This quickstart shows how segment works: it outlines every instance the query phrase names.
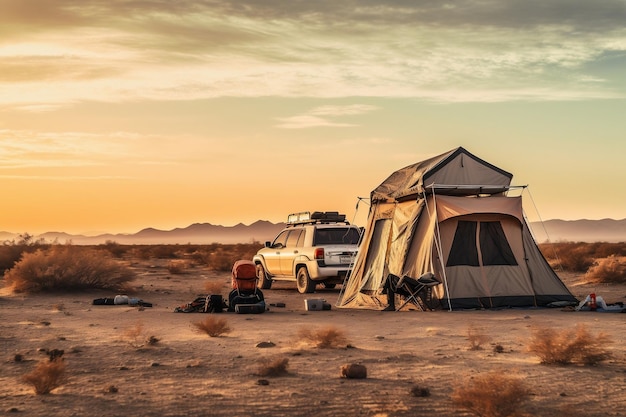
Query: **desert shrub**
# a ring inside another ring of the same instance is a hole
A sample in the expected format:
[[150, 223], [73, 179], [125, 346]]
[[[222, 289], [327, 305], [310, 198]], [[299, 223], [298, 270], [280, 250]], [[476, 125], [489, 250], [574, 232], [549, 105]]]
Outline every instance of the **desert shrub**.
[[205, 291], [209, 294], [220, 294], [222, 290], [224, 287], [224, 282], [220, 281], [212, 280], [213, 281], [209, 281], [205, 282], [204, 287]]
[[135, 272], [106, 255], [101, 251], [88, 248], [75, 247], [68, 245], [63, 246], [53, 246], [45, 251], [40, 249], [32, 253], [24, 254], [21, 260], [5, 274], [6, 283], [16, 292], [66, 291], [92, 289], [106, 289], [118, 291], [128, 291], [128, 285], [136, 276]]
[[261, 359], [259, 362], [259, 366], [256, 375], [261, 376], [272, 377], [283, 376], [288, 374], [288, 358], [277, 358], [272, 360], [268, 359]]
[[107, 251], [115, 258], [121, 258], [128, 252], [129, 248], [128, 246], [119, 244], [116, 242], [111, 240], [107, 240], [104, 244], [98, 245], [98, 247]]
[[534, 330], [531, 338], [527, 347], [528, 351], [536, 355], [540, 358], [542, 364], [556, 364], [565, 365], [573, 363], [581, 363], [587, 365], [593, 365], [607, 359], [611, 356], [609, 351], [606, 350], [606, 345], [611, 342], [609, 337], [603, 333], [592, 335], [584, 325], [579, 325], [571, 329], [560, 329], [538, 328]]
[[126, 329], [123, 333], [123, 338], [132, 346], [136, 348], [142, 347], [146, 345], [146, 344], [151, 346], [156, 345], [160, 340], [154, 336], [147, 336], [144, 330], [144, 326], [142, 322], [137, 322], [132, 326]]
[[23, 254], [35, 252], [36, 250], [49, 247], [50, 245], [45, 243], [42, 239], [36, 240], [32, 235], [25, 233], [18, 236], [18, 238], [10, 241], [4, 241], [0, 247], [0, 276], [10, 269], [19, 261]]
[[186, 262], [182, 261], [178, 260], [180, 261], [170, 261], [167, 266], [168, 272], [172, 274], [181, 274], [185, 273], [188, 266]]
[[209, 316], [204, 319], [200, 321], [192, 323], [198, 332], [205, 333], [211, 337], [217, 337], [228, 333], [232, 330], [228, 325], [225, 319], [213, 316]]
[[559, 256], [562, 268], [567, 271], [576, 272], [584, 272], [593, 264], [594, 258], [589, 252], [589, 248], [582, 244], [577, 244], [565, 252], [561, 252]]
[[326, 348], [345, 347], [347, 340], [344, 331], [341, 330], [333, 326], [323, 326], [325, 327], [312, 328], [306, 327], [299, 330], [298, 334], [301, 340], [318, 348]]
[[590, 267], [585, 276], [588, 281], [603, 283], [626, 283], [626, 263], [622, 262], [616, 255], [611, 255], [606, 258], [599, 259]]
[[467, 332], [467, 339], [470, 345], [469, 350], [483, 350], [482, 345], [490, 340], [489, 336], [485, 334], [483, 329], [472, 324], [468, 327]]
[[617, 256], [626, 256], [626, 242], [612, 243], [602, 242], [598, 242], [594, 244], [594, 256], [597, 258], [606, 258], [612, 255]]
[[60, 358], [50, 361], [47, 360], [39, 362], [33, 371], [23, 376], [22, 381], [30, 385], [34, 388], [36, 395], [43, 395], [48, 394], [53, 390], [61, 386], [65, 381], [66, 363]]
[[159, 259], [175, 259], [179, 258], [178, 251], [179, 253], [180, 247], [177, 245], [169, 245], [163, 244], [165, 245], [152, 245], [150, 248], [150, 253], [151, 257]]
[[521, 380], [510, 376], [506, 373], [497, 371], [474, 377], [468, 381], [462, 386], [457, 387], [454, 391], [451, 398], [454, 404], [459, 407], [467, 410], [480, 417], [501, 417], [514, 416], [519, 413], [520, 407], [529, 397], [530, 393]]
[[208, 248], [204, 255], [204, 260], [209, 267], [214, 270], [223, 272], [230, 271], [233, 265], [237, 260], [244, 259], [251, 260], [258, 250], [262, 245], [256, 241], [252, 243], [244, 244], [222, 245], [214, 245]]
[[538, 244], [541, 252], [551, 265], [559, 266], [565, 270], [572, 272], [586, 272], [593, 264], [595, 259], [602, 258], [606, 258], [612, 255], [618, 256], [626, 256], [626, 243], [622, 242], [617, 243], [597, 242], [590, 243], [580, 242], [560, 242], [556, 243], [548, 243]]

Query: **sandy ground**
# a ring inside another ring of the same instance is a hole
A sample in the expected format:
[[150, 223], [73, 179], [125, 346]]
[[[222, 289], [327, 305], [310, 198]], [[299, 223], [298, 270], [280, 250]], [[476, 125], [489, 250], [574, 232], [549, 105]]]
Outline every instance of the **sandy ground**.
[[[153, 307], [143, 309], [127, 306], [93, 306], [92, 299], [115, 295], [99, 291], [78, 294], [16, 295], [3, 292], [0, 296], [0, 414], [39, 416], [284, 416], [468, 416], [472, 414], [454, 407], [449, 397], [454, 389], [478, 374], [495, 371], [521, 377], [533, 393], [522, 409], [526, 416], [626, 416], [626, 314], [563, 311], [559, 309], [510, 309], [497, 311], [421, 312], [416, 311], [384, 312], [334, 308], [340, 290], [321, 290], [313, 295], [299, 295], [292, 284], [280, 283], [264, 292], [267, 303], [286, 303], [284, 308], [273, 307], [261, 315], [221, 314], [233, 331], [224, 336], [212, 338], [196, 332], [192, 322], [201, 320], [207, 315], [174, 313], [173, 309], [194, 299], [210, 281], [223, 282], [223, 295], [228, 293], [230, 274], [194, 269], [183, 275], [170, 275], [164, 264], [138, 265], [137, 297], [153, 303]], [[545, 366], [526, 349], [533, 327], [572, 328], [581, 322], [593, 332], [605, 332], [611, 335], [613, 358], [597, 366]], [[49, 395], [34, 395], [33, 390], [20, 379], [46, 357], [44, 349], [64, 349], [68, 381]], [[321, 349], [302, 343], [298, 334], [302, 328], [319, 328], [331, 325], [346, 333], [348, 347]], [[626, 301], [626, 286], [592, 286], [580, 284], [580, 277], [565, 275], [561, 277], [576, 296], [583, 299], [592, 289], [610, 302]], [[288, 358], [288, 376], [259, 377], [259, 361]], [[347, 363], [361, 363], [367, 367], [367, 379], [340, 379], [340, 367]], [[468, 328], [475, 327], [491, 339], [480, 350], [469, 350]], [[330, 311], [305, 311], [304, 298], [324, 298], [334, 306]], [[423, 398], [411, 394], [413, 387], [427, 388], [431, 395]], [[160, 340], [156, 344], [139, 346], [151, 335]], [[137, 340], [127, 334], [134, 329], [143, 329]], [[271, 341], [275, 347], [260, 348], [258, 342]], [[494, 351], [496, 345], [502, 346], [502, 354]], [[16, 353], [24, 359], [16, 362]]]

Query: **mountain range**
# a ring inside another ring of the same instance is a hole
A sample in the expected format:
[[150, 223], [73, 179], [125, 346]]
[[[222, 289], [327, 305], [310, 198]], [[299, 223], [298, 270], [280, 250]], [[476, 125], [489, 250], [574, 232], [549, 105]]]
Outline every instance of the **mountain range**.
[[[147, 228], [133, 234], [100, 234], [95, 236], [75, 235], [62, 232], [49, 232], [34, 236], [36, 239], [43, 239], [47, 242], [70, 243], [77, 245], [91, 245], [100, 244], [111, 241], [121, 244], [207, 244], [215, 243], [230, 244], [260, 242], [271, 240], [285, 227], [285, 223], [273, 223], [266, 221], [260, 220], [249, 225], [239, 224], [232, 226], [224, 226], [207, 223], [196, 223], [183, 228], [177, 228], [170, 230], [161, 230], [153, 228]], [[537, 243], [567, 241], [594, 242], [602, 241], [607, 242], [626, 242], [626, 219], [618, 220], [609, 219], [595, 220], [560, 220], [556, 219], [539, 222], [532, 222], [530, 225]], [[19, 238], [18, 234], [0, 231], [0, 241], [9, 242]]]

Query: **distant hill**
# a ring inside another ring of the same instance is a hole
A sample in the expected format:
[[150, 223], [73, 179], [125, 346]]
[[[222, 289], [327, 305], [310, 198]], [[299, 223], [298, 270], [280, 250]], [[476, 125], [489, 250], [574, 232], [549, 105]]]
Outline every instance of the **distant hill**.
[[611, 219], [593, 220], [560, 220], [557, 219], [545, 221], [543, 223], [535, 222], [530, 224], [538, 243], [542, 243], [546, 241], [557, 242], [562, 241], [585, 242], [626, 242], [626, 219], [618, 220]]
[[[249, 225], [239, 224], [232, 226], [224, 226], [207, 223], [196, 223], [184, 228], [177, 228], [170, 230], [162, 230], [151, 228], [147, 228], [133, 234], [101, 234], [96, 236], [74, 235], [61, 232], [48, 232], [34, 237], [37, 239], [42, 238], [48, 242], [69, 243], [80, 245], [88, 245], [101, 244], [107, 241], [113, 241], [122, 244], [203, 244], [220, 243], [227, 244], [248, 243], [256, 241], [261, 243], [272, 239], [285, 227], [285, 223], [273, 223], [261, 220]], [[603, 220], [547, 220], [542, 223], [536, 222], [531, 223], [531, 227], [538, 243], [565, 241], [596, 242], [600, 241], [613, 242], [626, 242], [626, 220], [601, 219]], [[17, 234], [0, 231], [0, 241], [9, 241], [19, 238]]]
[[[43, 239], [47, 242], [70, 243], [77, 245], [90, 245], [101, 244], [107, 241], [112, 241], [122, 244], [203, 244], [219, 243], [226, 244], [249, 243], [256, 241], [261, 243], [272, 239], [285, 227], [285, 223], [279, 223], [275, 224], [268, 221], [258, 221], [249, 225], [240, 224], [233, 226], [224, 226], [207, 223], [196, 223], [184, 228], [177, 228], [170, 230], [162, 230], [151, 228], [144, 229], [134, 234], [101, 234], [96, 236], [74, 235], [61, 232], [48, 232], [34, 237], [38, 239]], [[19, 235], [6, 232], [0, 232], [0, 238], [4, 241], [10, 241], [16, 239]]]

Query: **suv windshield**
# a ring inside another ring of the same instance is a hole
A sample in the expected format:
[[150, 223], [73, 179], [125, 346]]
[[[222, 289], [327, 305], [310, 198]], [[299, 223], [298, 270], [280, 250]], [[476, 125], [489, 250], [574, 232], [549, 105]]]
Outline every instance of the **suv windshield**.
[[339, 228], [336, 227], [332, 228], [321, 228], [317, 227], [315, 231], [314, 238], [314, 245], [317, 246], [322, 245], [345, 244], [355, 245], [359, 243], [359, 230], [353, 227]]

